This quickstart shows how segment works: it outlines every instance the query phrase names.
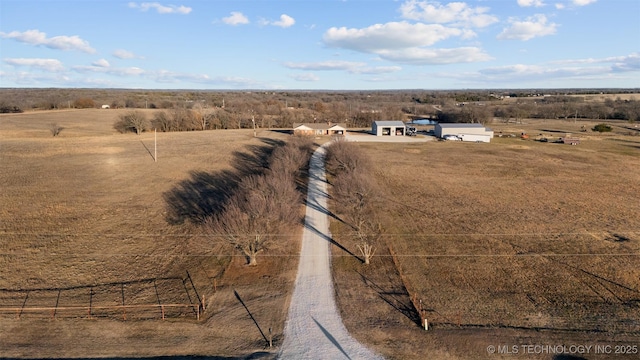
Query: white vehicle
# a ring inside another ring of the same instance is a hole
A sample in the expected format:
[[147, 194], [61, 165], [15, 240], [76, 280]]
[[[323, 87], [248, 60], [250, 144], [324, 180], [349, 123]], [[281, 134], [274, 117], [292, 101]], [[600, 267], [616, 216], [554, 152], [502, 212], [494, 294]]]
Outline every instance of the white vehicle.
[[455, 135], [445, 135], [444, 138], [444, 140], [451, 141], [460, 141], [463, 140], [459, 137]]

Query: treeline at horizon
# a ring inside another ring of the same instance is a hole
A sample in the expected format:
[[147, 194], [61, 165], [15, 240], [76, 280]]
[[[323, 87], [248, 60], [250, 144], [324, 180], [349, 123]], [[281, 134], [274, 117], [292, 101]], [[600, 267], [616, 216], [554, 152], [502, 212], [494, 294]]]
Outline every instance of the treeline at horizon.
[[344, 123], [350, 127], [369, 127], [375, 120], [398, 120], [405, 121], [418, 118], [427, 118], [442, 122], [457, 122], [488, 123], [494, 121], [517, 121], [524, 118], [616, 120], [632, 122], [640, 121], [640, 89], [521, 89], [451, 90], [356, 90], [335, 91], [327, 90], [283, 90], [277, 91], [255, 90], [159, 90], [97, 89], [18, 89], [1, 88], [0, 93], [0, 113], [17, 113], [25, 111], [98, 108], [138, 110], [145, 109], [157, 109], [162, 113], [150, 115], [149, 120], [160, 126], [159, 131], [187, 131], [217, 129], [262, 128], [291, 128], [294, 123], [311, 122], [325, 122]]

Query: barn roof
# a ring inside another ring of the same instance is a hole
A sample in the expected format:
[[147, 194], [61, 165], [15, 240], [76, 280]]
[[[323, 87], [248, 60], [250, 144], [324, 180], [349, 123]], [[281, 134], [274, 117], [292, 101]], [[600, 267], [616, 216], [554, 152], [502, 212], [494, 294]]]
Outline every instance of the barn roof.
[[346, 124], [344, 123], [331, 124], [327, 123], [294, 123], [293, 126], [294, 129], [302, 128], [318, 130], [327, 130], [331, 129], [338, 128], [346, 129]]
[[442, 128], [483, 128], [485, 127], [481, 124], [477, 123], [438, 123], [437, 125], [441, 127]]
[[374, 121], [374, 125], [375, 124], [378, 126], [390, 126], [403, 127], [406, 125], [401, 121]]

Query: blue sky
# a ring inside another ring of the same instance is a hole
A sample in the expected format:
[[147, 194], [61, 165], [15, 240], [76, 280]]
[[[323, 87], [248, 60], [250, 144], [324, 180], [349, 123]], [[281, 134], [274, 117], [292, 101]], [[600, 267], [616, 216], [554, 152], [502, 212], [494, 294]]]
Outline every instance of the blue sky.
[[302, 89], [352, 90], [395, 89], [555, 88], [640, 88], [640, 0], [487, 0], [454, 2], [417, 0], [234, 0], [134, 2], [108, 1], [61, 1], [1, 0], [0, 5], [0, 87], [142, 88], [147, 89]]

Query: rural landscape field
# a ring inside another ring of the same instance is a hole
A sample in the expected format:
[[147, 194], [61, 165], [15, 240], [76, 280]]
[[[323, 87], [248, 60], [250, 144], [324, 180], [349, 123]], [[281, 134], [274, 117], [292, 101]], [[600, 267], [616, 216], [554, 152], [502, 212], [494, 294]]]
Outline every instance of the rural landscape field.
[[[177, 117], [175, 94], [152, 94], [167, 105], [152, 109], [142, 100], [128, 108], [104, 95], [88, 108], [75, 108], [58, 100], [44, 111], [36, 102], [18, 102], [20, 91], [9, 90], [4, 94], [26, 112], [0, 114], [0, 269], [0, 356], [8, 358], [73, 358], [191, 356], [218, 358], [277, 358], [296, 274], [302, 224], [279, 234], [258, 257], [258, 266], [247, 266], [245, 256], [223, 239], [211, 235], [202, 224], [242, 176], [265, 166], [265, 156], [292, 139], [289, 125], [296, 121], [349, 121], [360, 133], [368, 131], [370, 122], [381, 116], [407, 120], [422, 112], [431, 119], [450, 105], [455, 116], [477, 116], [496, 133], [490, 144], [434, 140], [420, 143], [356, 143], [374, 165], [371, 177], [377, 184], [376, 212], [382, 234], [370, 265], [363, 265], [340, 212], [333, 219], [332, 270], [336, 297], [345, 326], [361, 342], [388, 359], [436, 358], [441, 359], [514, 358], [514, 354], [487, 353], [488, 347], [548, 344], [607, 346], [611, 349], [640, 346], [640, 131], [635, 120], [593, 116], [606, 101], [627, 110], [638, 101], [636, 93], [584, 99], [577, 105], [568, 100], [554, 108], [565, 115], [532, 118], [516, 108], [535, 109], [534, 101], [503, 100], [493, 113], [480, 106], [468, 112], [447, 94], [432, 103], [400, 94], [351, 94], [362, 109], [356, 112], [336, 94], [286, 94], [290, 102], [275, 100], [275, 94], [227, 94], [223, 110], [220, 93], [201, 94], [212, 107], [193, 108], [204, 129], [154, 132], [149, 126], [140, 134], [117, 131], [113, 125], [134, 110], [153, 120], [163, 111]], [[556, 359], [631, 359], [632, 353], [574, 354], [570, 357], [534, 352], [525, 358]], [[538, 139], [562, 137], [569, 133], [581, 138], [577, 147]], [[591, 130], [602, 122], [612, 127], [607, 133]], [[419, 137], [426, 138], [431, 126], [419, 126]], [[329, 137], [314, 137], [314, 147], [330, 141]], [[235, 116], [221, 114], [231, 108], [239, 109]], [[384, 104], [384, 110], [373, 111], [377, 100]], [[86, 90], [79, 98], [97, 97]], [[116, 106], [100, 110], [102, 102]], [[54, 137], [52, 124], [61, 130]]]

